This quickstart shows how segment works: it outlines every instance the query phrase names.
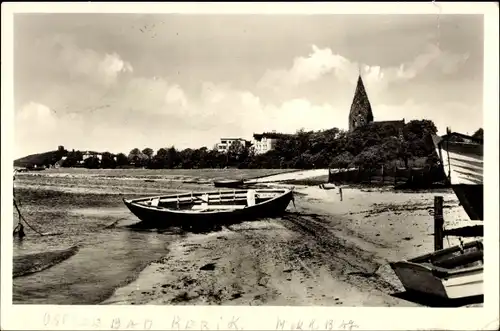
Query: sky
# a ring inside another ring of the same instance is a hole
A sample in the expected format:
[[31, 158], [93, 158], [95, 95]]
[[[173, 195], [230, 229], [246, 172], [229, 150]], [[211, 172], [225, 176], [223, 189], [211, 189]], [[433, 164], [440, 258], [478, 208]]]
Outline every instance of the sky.
[[241, 137], [250, 140], [253, 133], [273, 130], [292, 133], [299, 129], [314, 130], [348, 127], [348, 115], [359, 72], [363, 78], [376, 120], [417, 119], [432, 119], [442, 134], [448, 125], [452, 130], [471, 134], [483, 124], [483, 15], [218, 15], [160, 14], [16, 14], [14, 18], [14, 121], [15, 157], [56, 149], [61, 144], [67, 149], [91, 150], [127, 153], [135, 147], [157, 149], [174, 145], [177, 149], [211, 147], [222, 137]]

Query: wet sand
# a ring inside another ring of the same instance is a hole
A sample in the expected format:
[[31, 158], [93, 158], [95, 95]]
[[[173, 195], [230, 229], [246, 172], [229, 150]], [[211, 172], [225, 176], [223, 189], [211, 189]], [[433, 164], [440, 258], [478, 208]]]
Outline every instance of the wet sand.
[[13, 278], [23, 276], [39, 272], [57, 264], [67, 259], [76, 254], [78, 250], [78, 246], [73, 246], [66, 249], [22, 255], [20, 256], [14, 256], [13, 263]]
[[[409, 258], [433, 250], [433, 220], [431, 214], [434, 195], [443, 195], [445, 203], [444, 215], [447, 227], [467, 225], [467, 217], [452, 191], [417, 193], [394, 192], [388, 189], [364, 189], [343, 187], [343, 202], [336, 189], [324, 190], [317, 187], [296, 186], [296, 208], [291, 204], [283, 217], [236, 224], [208, 234], [134, 232], [122, 227], [137, 220], [120, 201], [122, 197], [190, 190], [213, 189], [211, 185], [170, 181], [150, 182], [107, 178], [103, 185], [102, 178], [49, 178], [41, 176], [20, 179], [16, 184], [26, 217], [35, 218], [37, 226], [65, 231], [66, 236], [55, 241], [29, 233], [23, 244], [14, 247], [15, 254], [32, 253], [48, 247], [55, 249], [77, 242], [83, 246], [78, 253], [58, 265], [32, 275], [14, 278], [14, 302], [46, 304], [68, 303], [218, 305], [300, 305], [349, 306], [416, 306], [420, 304], [393, 295], [404, 290], [387, 263], [392, 260]], [[451, 237], [444, 247], [457, 243]]]

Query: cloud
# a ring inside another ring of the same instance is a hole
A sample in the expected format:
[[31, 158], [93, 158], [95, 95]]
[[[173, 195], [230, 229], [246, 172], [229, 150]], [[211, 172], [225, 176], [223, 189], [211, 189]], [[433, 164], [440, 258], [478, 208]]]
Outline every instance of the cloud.
[[102, 54], [94, 50], [82, 48], [77, 45], [73, 38], [66, 35], [57, 35], [49, 43], [49, 47], [56, 51], [55, 58], [55, 64], [68, 71], [72, 79], [88, 79], [94, 83], [106, 85], [111, 85], [115, 83], [119, 75], [123, 73], [133, 73], [133, 66], [128, 62], [123, 60], [116, 52]]
[[35, 102], [29, 102], [22, 107], [16, 114], [14, 119], [15, 127], [15, 157], [24, 156], [28, 154], [57, 149], [58, 145], [65, 141], [70, 144], [77, 143], [80, 139], [82, 131], [82, 120], [78, 114], [59, 114], [53, 109], [43, 104]]
[[[58, 73], [58, 80], [49, 78], [47, 84], [31, 90], [23, 100], [29, 100], [16, 110], [16, 144], [25, 154], [53, 149], [61, 144], [68, 148], [106, 150], [114, 152], [126, 152], [135, 147], [143, 148], [147, 146], [156, 149], [174, 144], [179, 148], [206, 146], [211, 147], [221, 136], [237, 136], [249, 139], [253, 133], [274, 130], [294, 133], [297, 129], [316, 130], [336, 127], [345, 128], [347, 124], [348, 106], [338, 109], [340, 96], [326, 102], [315, 102], [306, 94], [288, 94], [286, 88], [300, 87], [329, 75], [343, 82], [355, 82], [360, 67], [370, 96], [390, 83], [411, 80], [427, 70], [448, 74], [457, 70], [468, 59], [468, 54], [458, 55], [431, 47], [408, 63], [392, 67], [384, 67], [373, 65], [360, 65], [338, 54], [334, 54], [330, 48], [321, 49], [313, 45], [309, 56], [296, 58], [289, 69], [268, 70], [259, 82], [259, 86], [278, 88], [282, 93], [280, 101], [267, 99], [264, 90], [251, 90], [244, 87], [235, 88], [230, 83], [202, 82], [201, 89], [194, 91], [165, 76], [140, 76], [132, 65], [115, 52], [102, 52], [78, 46], [73, 39], [65, 36], [50, 39], [52, 44], [39, 46], [54, 60], [41, 62], [47, 72]], [[467, 106], [443, 104], [442, 109], [409, 101], [401, 107], [381, 103], [377, 106], [378, 98], [372, 98], [376, 119], [391, 119], [405, 117], [409, 120], [413, 114], [421, 114], [423, 118], [439, 118], [436, 114], [444, 108], [449, 114], [458, 109], [463, 115]], [[444, 115], [435, 125], [445, 123]], [[35, 77], [46, 77], [39, 73]]]
[[322, 105], [312, 104], [309, 100], [302, 98], [298, 99], [294, 99], [284, 102], [277, 106], [273, 105], [267, 106], [266, 109], [272, 113], [275, 120], [275, 125], [278, 130], [288, 132], [294, 132], [301, 128], [308, 130], [328, 129], [334, 127], [344, 127], [338, 115], [343, 113], [342, 111], [338, 111], [331, 105], [327, 103], [321, 104]]
[[304, 98], [296, 98], [279, 103], [266, 103], [258, 96], [249, 91], [236, 89], [227, 84], [217, 84], [209, 82], [204, 84], [201, 98], [203, 113], [199, 119], [207, 122], [216, 127], [219, 132], [228, 132], [228, 134], [236, 134], [240, 132], [248, 136], [255, 132], [273, 130], [288, 132], [295, 132], [298, 128], [315, 129], [330, 128], [338, 124], [335, 120], [336, 111], [332, 105], [327, 104], [317, 105]]
[[475, 130], [483, 126], [483, 120], [482, 111], [480, 106], [472, 106], [464, 103], [456, 102], [449, 102], [433, 103], [419, 102], [412, 99], [408, 99], [402, 104], [372, 104], [375, 121], [392, 120], [400, 119], [404, 118], [406, 122], [413, 120], [429, 119], [433, 121], [438, 129], [438, 133], [442, 134], [446, 134], [446, 127], [450, 127], [454, 131], [473, 134]]
[[169, 108], [184, 107], [188, 104], [184, 91], [176, 84], [168, 82], [165, 78], [159, 77], [147, 78], [149, 77], [135, 77], [125, 81], [113, 91], [113, 99], [111, 100], [113, 107], [123, 109], [129, 109], [135, 112], [139, 112], [143, 114], [165, 114], [169, 112]]
[[[256, 95], [248, 91], [235, 89], [229, 85], [206, 82], [198, 99], [188, 99], [180, 85], [171, 84], [162, 79], [138, 79], [130, 80], [130, 88], [134, 87], [135, 95], [119, 104], [113, 104], [109, 109], [88, 113], [66, 113], [56, 112], [48, 106], [35, 102], [26, 103], [17, 113], [15, 120], [16, 157], [38, 152], [56, 149], [59, 144], [69, 149], [91, 149], [95, 150], [127, 153], [134, 147], [150, 147], [156, 150], [162, 147], [174, 145], [178, 148], [212, 147], [221, 136], [234, 136], [250, 139], [253, 133], [273, 130], [292, 133], [301, 128], [308, 130], [317, 130], [335, 127], [346, 128], [347, 122], [347, 109], [338, 109], [330, 103], [316, 104], [305, 98], [296, 98], [278, 103], [265, 103]], [[430, 104], [408, 99], [402, 104], [372, 103], [375, 120], [392, 120], [405, 118], [406, 122], [415, 119], [432, 119], [442, 134], [448, 125], [455, 131], [466, 132], [483, 126], [481, 108], [455, 102], [434, 103]], [[131, 106], [134, 110], [121, 109], [130, 100], [136, 100]], [[161, 105], [161, 111], [154, 110], [153, 105]], [[456, 120], [448, 115], [456, 113]], [[137, 96], [142, 96], [141, 102]]]
[[[181, 86], [160, 77], [137, 77], [121, 83], [102, 99], [102, 103], [109, 106], [104, 108], [88, 107], [81, 112], [55, 111], [48, 106], [37, 102], [31, 102], [23, 106], [17, 113], [16, 127], [18, 131], [15, 144], [23, 148], [23, 155], [39, 151], [54, 149], [63, 144], [66, 148], [108, 150], [115, 152], [126, 152], [135, 147], [143, 148], [147, 146], [156, 149], [172, 145], [181, 148], [207, 146], [212, 147], [221, 136], [236, 136], [250, 139], [253, 133], [274, 130], [282, 132], [294, 132], [301, 128], [312, 130], [325, 129], [344, 124], [345, 120], [339, 120], [338, 111], [330, 104], [315, 104], [304, 98], [297, 98], [278, 103], [265, 103], [253, 92], [233, 88], [229, 84], [203, 83], [200, 94], [196, 97], [188, 98]], [[36, 144], [31, 141], [36, 138]]]
[[187, 108], [188, 104], [188, 102], [186, 96], [184, 92], [178, 85], [173, 85], [175, 86], [170, 87], [167, 92], [165, 96], [165, 100], [167, 104], [171, 104], [178, 105], [183, 108]]
[[[54, 150], [61, 144], [68, 149], [93, 150], [117, 152], [127, 152], [136, 146], [145, 147], [159, 137], [154, 135], [149, 136], [147, 128], [143, 122], [137, 122], [135, 116], [126, 124], [120, 121], [117, 113], [110, 113], [108, 109], [101, 111], [88, 111], [80, 113], [56, 111], [48, 106], [37, 102], [29, 102], [21, 107], [15, 117], [15, 158], [31, 154]], [[155, 123], [159, 127], [158, 123]]]
[[366, 84], [378, 90], [386, 87], [389, 83], [410, 80], [418, 76], [426, 70], [438, 72], [444, 74], [451, 74], [457, 71], [469, 58], [469, 53], [457, 54], [439, 49], [436, 45], [429, 44], [423, 53], [408, 62], [395, 66], [385, 67], [363, 64], [352, 61], [339, 54], [334, 54], [330, 48], [321, 49], [312, 44], [312, 52], [306, 57], [298, 57], [294, 59], [292, 66], [288, 69], [268, 70], [258, 82], [258, 86], [273, 89], [290, 88], [318, 80], [328, 75], [332, 74], [340, 80], [354, 83], [360, 71]]
[[328, 48], [321, 49], [314, 45], [312, 45], [312, 52], [306, 57], [298, 57], [294, 59], [292, 67], [287, 70], [283, 69], [275, 70], [268, 70], [257, 84], [263, 87], [290, 86], [295, 86], [317, 80], [318, 79], [334, 70], [340, 71], [351, 66], [350, 61], [342, 56], [337, 54], [333, 54], [332, 50]]
[[30, 122], [37, 125], [34, 127], [42, 128], [53, 129], [55, 124], [55, 115], [53, 114], [53, 110], [46, 106], [35, 102], [30, 102], [23, 107], [17, 114], [16, 120], [23, 122]]
[[429, 44], [425, 52], [419, 55], [412, 61], [406, 64], [402, 64], [395, 73], [393, 68], [388, 69], [393, 76], [396, 72], [395, 79], [402, 79], [407, 80], [415, 78], [415, 77], [426, 69], [435, 70], [444, 74], [451, 74], [457, 71], [468, 59], [470, 55], [469, 53], [460, 54], [456, 54], [448, 51], [442, 50], [435, 45]]

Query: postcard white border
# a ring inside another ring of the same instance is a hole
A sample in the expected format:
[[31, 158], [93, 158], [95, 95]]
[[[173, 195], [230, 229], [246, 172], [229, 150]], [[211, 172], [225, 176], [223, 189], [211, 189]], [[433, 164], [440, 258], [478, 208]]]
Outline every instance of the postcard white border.
[[[108, 330], [120, 320], [119, 330], [130, 329], [173, 330], [182, 329], [204, 329], [201, 320], [211, 330], [228, 330], [228, 324], [233, 318], [238, 318], [236, 325], [239, 329], [252, 330], [273, 330], [282, 325], [277, 321], [285, 321], [284, 330], [290, 329], [300, 321], [304, 330], [344, 329], [353, 320], [359, 330], [413, 330], [420, 329], [489, 330], [498, 327], [499, 305], [499, 245], [498, 180], [499, 66], [498, 3], [442, 3], [438, 2], [412, 3], [397, 2], [387, 3], [299, 3], [94, 3], [88, 2], [68, 3], [21, 3], [2, 3], [2, 72], [1, 153], [2, 157], [1, 260], [1, 328], [7, 330]], [[476, 308], [364, 308], [288, 307], [178, 306], [66, 306], [12, 305], [12, 199], [12, 188], [13, 94], [13, 13], [75, 13], [79, 12], [94, 13], [146, 13], [249, 14], [460, 14], [484, 14], [484, 55], [484, 98], [485, 162], [485, 197], [486, 219], [485, 223], [486, 269], [484, 282], [486, 290], [484, 307]]]

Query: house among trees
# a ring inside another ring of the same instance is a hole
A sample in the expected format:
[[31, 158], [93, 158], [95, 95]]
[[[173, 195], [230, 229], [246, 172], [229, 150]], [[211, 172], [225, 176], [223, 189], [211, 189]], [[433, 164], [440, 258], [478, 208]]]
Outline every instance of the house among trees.
[[381, 126], [389, 125], [395, 127], [400, 133], [405, 125], [405, 120], [378, 121], [374, 121], [374, 118], [370, 102], [365, 88], [362, 79], [361, 75], [359, 75], [355, 92], [348, 119], [349, 123], [349, 131], [353, 131], [357, 128], [370, 124]]
[[273, 130], [272, 132], [266, 132], [259, 134], [253, 134], [253, 140], [252, 144], [254, 148], [256, 154], [263, 154], [275, 148], [276, 144], [279, 139], [289, 138], [292, 135], [280, 133], [276, 133], [277, 132]]
[[98, 158], [100, 161], [102, 158], [102, 153], [95, 152], [91, 151], [85, 151], [82, 156], [83, 161], [85, 161], [85, 159], [92, 157]]
[[220, 153], [226, 153], [229, 149], [230, 146], [234, 143], [235, 143], [239, 142], [243, 147], [247, 148], [251, 146], [251, 142], [246, 140], [242, 138], [220, 138], [220, 142], [216, 145], [217, 151]]

